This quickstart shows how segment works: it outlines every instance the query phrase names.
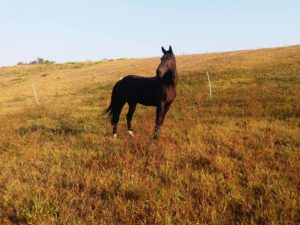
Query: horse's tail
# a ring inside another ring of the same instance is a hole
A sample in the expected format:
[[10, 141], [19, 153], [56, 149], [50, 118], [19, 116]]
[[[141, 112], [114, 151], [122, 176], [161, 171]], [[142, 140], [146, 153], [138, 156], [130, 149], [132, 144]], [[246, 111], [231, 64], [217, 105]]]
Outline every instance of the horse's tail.
[[107, 117], [107, 118], [111, 123], [113, 126], [113, 115], [115, 110], [116, 110], [118, 98], [117, 100], [117, 95], [119, 83], [118, 81], [113, 88], [113, 91], [112, 92], [110, 105], [108, 107], [102, 114], [102, 115]]
[[106, 117], [112, 124], [112, 117], [113, 113], [112, 102], [111, 102], [107, 109], [103, 111], [102, 116], [106, 116]]

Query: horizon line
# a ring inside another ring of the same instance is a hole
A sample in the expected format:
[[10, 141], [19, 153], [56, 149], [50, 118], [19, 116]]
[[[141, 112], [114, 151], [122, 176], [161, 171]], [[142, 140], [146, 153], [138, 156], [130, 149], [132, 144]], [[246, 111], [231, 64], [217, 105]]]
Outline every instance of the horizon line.
[[[41, 58], [45, 60], [49, 60], [52, 64], [58, 64], [56, 65], [63, 64], [80, 63], [95, 62], [104, 61], [115, 60], [119, 60], [124, 59], [122, 60], [131, 59], [148, 59], [161, 57], [157, 55], [155, 56], [148, 56], [132, 57], [128, 57], [108, 58], [104, 58], [97, 60], [91, 60], [87, 59], [83, 61], [71, 61], [57, 62], [54, 60], [46, 59], [42, 57], [37, 57], [31, 61], [30, 62], [26, 62], [20, 61], [13, 65], [0, 65], [0, 68], [9, 67], [33, 65], [43, 65], [41, 64], [31, 64], [29, 63], [39, 58]], [[300, 42], [299, 44], [283, 45], [279, 46], [265, 47], [252, 48], [238, 49], [231, 50], [217, 51], [210, 51], [195, 53], [185, 53], [185, 52], [174, 54], [177, 56], [199, 55], [213, 54], [222, 53], [241, 52], [242, 51], [253, 51], [270, 49], [283, 48], [295, 47], [300, 46]], [[18, 63], [22, 63], [21, 62], [25, 64], [18, 65]]]

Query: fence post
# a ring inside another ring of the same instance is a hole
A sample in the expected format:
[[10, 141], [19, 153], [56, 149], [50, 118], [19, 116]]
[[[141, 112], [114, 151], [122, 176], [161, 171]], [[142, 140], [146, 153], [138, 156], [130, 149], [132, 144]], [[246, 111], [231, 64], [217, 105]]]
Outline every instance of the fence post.
[[209, 86], [210, 97], [212, 97], [212, 94], [211, 83], [208, 71], [207, 70], [207, 75]]
[[39, 103], [36, 91], [34, 85], [35, 84], [32, 84], [32, 88], [35, 96], [36, 104], [39, 105]]

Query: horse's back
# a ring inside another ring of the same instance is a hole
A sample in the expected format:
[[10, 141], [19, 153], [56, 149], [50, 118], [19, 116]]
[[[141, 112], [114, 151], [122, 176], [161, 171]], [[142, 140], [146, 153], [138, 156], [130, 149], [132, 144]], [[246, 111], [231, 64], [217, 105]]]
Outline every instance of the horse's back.
[[126, 81], [129, 82], [127, 81], [134, 82], [142, 82], [149, 83], [153, 82], [157, 80], [157, 77], [146, 77], [138, 75], [129, 75], [125, 76], [122, 80]]
[[136, 75], [127, 75], [119, 81], [121, 83], [128, 88], [134, 89], [145, 88], [153, 86], [155, 86], [159, 85], [159, 78], [155, 77], [147, 77]]
[[131, 102], [135, 102], [140, 103], [146, 105], [157, 105], [157, 100], [160, 96], [161, 95], [161, 91], [160, 78], [156, 77], [145, 77], [137, 75], [128, 75], [124, 77], [124, 78], [117, 82], [118, 88], [120, 92], [121, 96], [123, 96], [125, 100], [126, 101]]

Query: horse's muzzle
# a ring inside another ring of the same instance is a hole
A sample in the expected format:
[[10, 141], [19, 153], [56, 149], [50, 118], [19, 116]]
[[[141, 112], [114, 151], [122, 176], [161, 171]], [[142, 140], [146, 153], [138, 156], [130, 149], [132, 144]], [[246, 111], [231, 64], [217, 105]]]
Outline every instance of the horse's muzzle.
[[161, 72], [158, 68], [156, 71], [156, 75], [159, 77], [161, 77]]

